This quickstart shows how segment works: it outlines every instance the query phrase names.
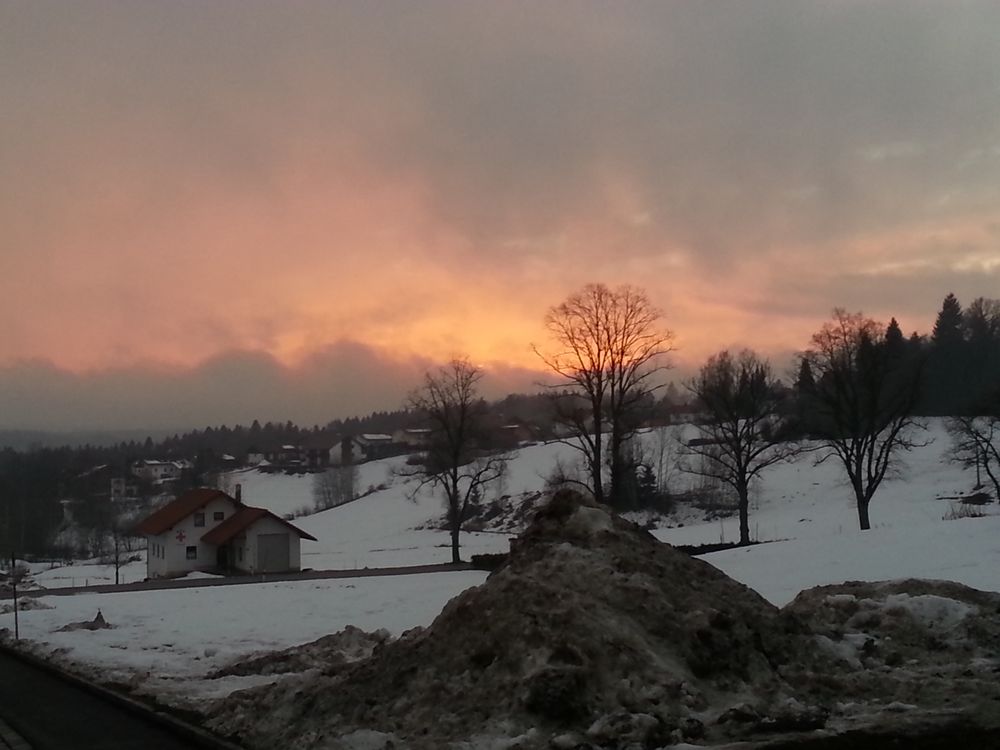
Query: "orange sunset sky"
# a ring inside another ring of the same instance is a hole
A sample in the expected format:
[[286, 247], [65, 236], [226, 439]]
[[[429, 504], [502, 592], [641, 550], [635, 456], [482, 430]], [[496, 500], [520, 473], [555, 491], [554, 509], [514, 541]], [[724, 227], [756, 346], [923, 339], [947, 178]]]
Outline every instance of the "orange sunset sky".
[[424, 368], [461, 353], [490, 370], [489, 393], [534, 389], [545, 310], [589, 281], [641, 285], [664, 313], [664, 324], [676, 333], [675, 363], [681, 376], [721, 347], [752, 346], [784, 366], [837, 305], [926, 333], [949, 290], [964, 303], [1000, 292], [1000, 4], [994, 2], [732, 0], [719, 2], [340, 2], [0, 0], [0, 428], [167, 427], [291, 419], [307, 425], [399, 405]]

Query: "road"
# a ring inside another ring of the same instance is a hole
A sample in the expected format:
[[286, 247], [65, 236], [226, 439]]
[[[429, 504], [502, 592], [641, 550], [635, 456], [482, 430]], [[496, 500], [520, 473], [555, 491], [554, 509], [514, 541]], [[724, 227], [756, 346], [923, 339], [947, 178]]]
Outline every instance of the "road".
[[[466, 563], [449, 564], [339, 570], [310, 570], [294, 573], [235, 576], [221, 576], [217, 578], [191, 579], [158, 579], [119, 585], [110, 584], [70, 587], [19, 590], [18, 596], [73, 595], [83, 593], [115, 593], [184, 588], [189, 588], [314, 580], [405, 575], [472, 570], [472, 566]], [[0, 600], [12, 598], [10, 590], [0, 591]]]
[[[127, 750], [133, 748], [148, 750], [190, 750], [200, 745], [190, 737], [183, 737], [171, 729], [149, 721], [79, 686], [0, 651], [0, 724], [5, 723], [34, 750]], [[0, 737], [0, 748], [15, 746], [9, 735]]]

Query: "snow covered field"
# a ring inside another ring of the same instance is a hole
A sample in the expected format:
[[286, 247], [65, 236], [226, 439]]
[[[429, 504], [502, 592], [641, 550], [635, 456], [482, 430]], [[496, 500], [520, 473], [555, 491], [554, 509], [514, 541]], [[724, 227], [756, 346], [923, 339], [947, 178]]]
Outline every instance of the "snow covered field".
[[[207, 672], [251, 652], [297, 645], [353, 624], [366, 630], [385, 628], [396, 634], [409, 627], [428, 624], [450, 597], [485, 579], [482, 572], [252, 585], [183, 590], [40, 598], [45, 608], [22, 613], [21, 632], [41, 652], [111, 671], [112, 677], [151, 692], [180, 695], [220, 695], [264, 678], [201, 679]], [[915, 577], [950, 579], [982, 589], [1000, 591], [1000, 519], [994, 505], [984, 507], [987, 517], [942, 520], [956, 506], [951, 497], [969, 492], [974, 477], [945, 461], [949, 443], [941, 423], [934, 423], [927, 436], [935, 441], [910, 455], [902, 475], [884, 485], [871, 504], [873, 530], [860, 533], [849, 493], [833, 461], [816, 467], [809, 456], [771, 470], [758, 488], [751, 514], [751, 531], [768, 544], [716, 553], [704, 558], [781, 606], [804, 588], [851, 579], [873, 580]], [[449, 561], [446, 532], [413, 529], [442, 514], [441, 500], [429, 494], [409, 500], [412, 481], [393, 475], [391, 460], [365, 465], [360, 486], [387, 484], [387, 488], [349, 504], [295, 521], [320, 541], [303, 545], [303, 566], [319, 569], [406, 565]], [[311, 503], [310, 479], [247, 472], [240, 478], [246, 500], [282, 512]], [[565, 446], [551, 444], [522, 448], [499, 495], [540, 490], [557, 459], [573, 456]], [[657, 529], [658, 538], [680, 544], [731, 541], [738, 537], [735, 518]], [[76, 565], [35, 574], [42, 585], [58, 585], [66, 577], [95, 580], [104, 568]], [[506, 534], [463, 534], [463, 554], [507, 549]], [[67, 623], [92, 619], [100, 608], [113, 630], [54, 632]], [[135, 580], [144, 567], [141, 562], [128, 567], [125, 580]], [[0, 626], [10, 627], [10, 615], [0, 615]]]
[[[428, 624], [451, 597], [486, 579], [483, 572], [453, 572], [423, 575], [232, 586], [110, 594], [82, 594], [38, 599], [43, 608], [20, 612], [21, 637], [33, 641], [43, 654], [55, 653], [58, 659], [75, 662], [77, 668], [100, 675], [102, 679], [128, 684], [141, 693], [158, 694], [181, 703], [199, 696], [219, 696], [263, 681], [255, 677], [229, 677], [218, 680], [204, 680], [206, 673], [254, 654], [301, 644], [353, 625], [369, 632], [384, 628], [395, 636], [414, 626]], [[112, 629], [57, 632], [64, 624], [93, 620], [99, 609]]]

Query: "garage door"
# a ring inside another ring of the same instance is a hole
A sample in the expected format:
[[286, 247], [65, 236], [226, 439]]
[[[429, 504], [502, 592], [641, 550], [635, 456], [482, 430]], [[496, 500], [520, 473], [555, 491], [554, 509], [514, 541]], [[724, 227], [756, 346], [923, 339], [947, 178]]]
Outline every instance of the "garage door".
[[259, 572], [281, 572], [289, 570], [289, 536], [286, 532], [276, 534], [258, 534], [257, 539], [258, 565]]

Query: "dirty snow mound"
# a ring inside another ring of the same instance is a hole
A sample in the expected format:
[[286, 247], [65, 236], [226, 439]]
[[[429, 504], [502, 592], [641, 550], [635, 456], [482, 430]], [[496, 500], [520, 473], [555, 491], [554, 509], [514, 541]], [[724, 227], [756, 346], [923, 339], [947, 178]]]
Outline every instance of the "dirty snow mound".
[[353, 626], [347, 626], [343, 631], [325, 636], [313, 642], [279, 651], [266, 653], [236, 662], [213, 672], [208, 675], [209, 680], [230, 676], [269, 675], [302, 672], [312, 669], [322, 669], [331, 674], [336, 668], [371, 656], [375, 648], [389, 640], [390, 634], [383, 629], [371, 634]]
[[754, 592], [701, 561], [688, 557], [575, 493], [562, 490], [542, 509], [512, 547], [509, 560], [483, 584], [453, 599], [429, 628], [412, 630], [396, 641], [377, 645], [370, 659], [234, 694], [213, 711], [209, 726], [252, 747], [381, 747], [432, 748], [475, 746], [535, 748], [589, 744], [605, 747], [656, 747], [684, 740], [722, 738], [745, 732], [747, 724], [804, 729], [823, 725], [827, 711], [809, 704], [799, 687], [815, 668], [836, 663], [814, 646], [813, 637]]
[[995, 678], [1000, 668], [1000, 594], [980, 591], [949, 581], [909, 580], [882, 582], [854, 582], [813, 588], [801, 593], [784, 611], [786, 616], [799, 620], [803, 627], [813, 631], [820, 648], [839, 659], [846, 668], [828, 676], [814, 689], [849, 705], [844, 717], [848, 721], [869, 721], [874, 713], [957, 712], [977, 724], [989, 727], [1000, 726], [1000, 691]]

